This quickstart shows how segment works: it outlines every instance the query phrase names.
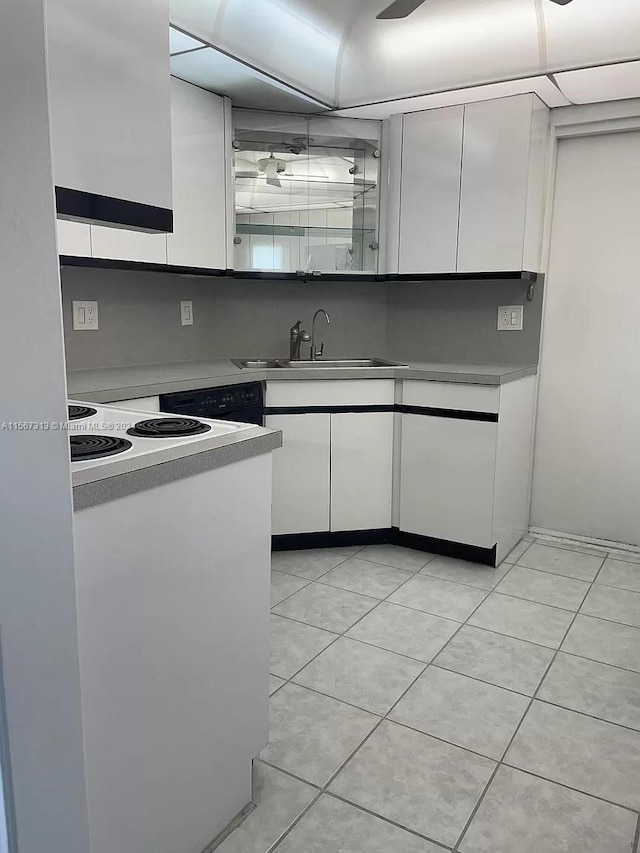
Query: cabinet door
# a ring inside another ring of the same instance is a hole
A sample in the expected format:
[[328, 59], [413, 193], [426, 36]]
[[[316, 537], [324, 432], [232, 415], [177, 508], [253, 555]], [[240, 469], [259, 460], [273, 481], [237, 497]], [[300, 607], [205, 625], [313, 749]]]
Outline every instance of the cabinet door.
[[331, 531], [339, 531], [387, 528], [391, 526], [393, 443], [393, 412], [378, 413], [347, 413], [331, 415]]
[[400, 527], [401, 531], [487, 548], [494, 546], [492, 526], [497, 423], [450, 419], [422, 415], [402, 414], [400, 502]]
[[520, 95], [506, 98], [467, 105], [465, 109], [464, 137], [457, 272], [474, 272], [522, 270], [523, 259], [527, 206], [533, 102], [533, 95]]
[[173, 77], [171, 83], [173, 172], [174, 232], [167, 237], [168, 264], [218, 269], [226, 269], [226, 190], [227, 152], [225, 146], [225, 103], [223, 98]]
[[399, 273], [434, 273], [455, 271], [458, 228], [463, 127], [463, 106], [458, 106], [409, 114], [404, 117], [400, 214]]
[[169, 46], [168, 42], [169, 2], [165, 0], [57, 0], [46, 5], [48, 68], [53, 174], [57, 186], [168, 209], [172, 208]]
[[330, 414], [273, 415], [266, 417], [265, 424], [269, 429], [283, 430], [283, 447], [273, 452], [273, 478], [272, 531], [273, 535], [314, 532], [325, 532], [329, 530], [330, 504]]
[[58, 251], [58, 255], [70, 256], [91, 257], [91, 248], [90, 227], [88, 224], [62, 220], [57, 220], [57, 229]]
[[167, 264], [167, 234], [152, 234], [124, 229], [91, 225], [92, 257], [162, 264]]

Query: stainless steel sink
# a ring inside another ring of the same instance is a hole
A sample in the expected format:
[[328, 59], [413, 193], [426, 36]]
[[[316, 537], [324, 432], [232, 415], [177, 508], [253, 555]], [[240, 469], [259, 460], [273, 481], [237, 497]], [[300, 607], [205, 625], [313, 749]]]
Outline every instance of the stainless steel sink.
[[327, 359], [305, 360], [273, 359], [233, 359], [233, 363], [240, 368], [255, 369], [272, 369], [277, 368], [290, 369], [323, 369], [356, 368], [380, 368], [400, 366], [405, 366], [400, 363], [379, 358], [369, 359]]
[[248, 369], [269, 369], [278, 368], [282, 365], [279, 360], [271, 359], [232, 359], [232, 361], [237, 367]]
[[283, 360], [279, 363], [283, 368], [304, 369], [359, 368], [380, 368], [398, 366], [398, 363], [378, 358], [370, 359], [336, 359], [332, 360], [328, 359], [306, 360]]

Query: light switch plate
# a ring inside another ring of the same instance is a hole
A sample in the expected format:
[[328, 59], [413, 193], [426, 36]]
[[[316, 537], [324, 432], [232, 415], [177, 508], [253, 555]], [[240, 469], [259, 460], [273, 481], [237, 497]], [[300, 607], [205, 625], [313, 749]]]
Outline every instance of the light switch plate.
[[523, 329], [523, 321], [524, 305], [512, 305], [510, 306], [499, 306], [498, 310], [497, 329], [500, 331], [519, 331]]
[[182, 326], [193, 325], [193, 304], [191, 300], [187, 301], [180, 301], [181, 322]]
[[74, 300], [72, 303], [73, 325], [73, 330], [96, 330], [99, 328], [98, 321], [98, 301], [78, 301]]

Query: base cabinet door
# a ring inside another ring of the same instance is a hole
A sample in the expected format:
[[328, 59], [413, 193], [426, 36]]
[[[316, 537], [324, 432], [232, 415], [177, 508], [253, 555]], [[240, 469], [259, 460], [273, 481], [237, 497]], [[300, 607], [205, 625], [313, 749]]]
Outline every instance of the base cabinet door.
[[447, 418], [415, 414], [402, 414], [400, 501], [400, 527], [402, 531], [485, 548], [493, 548], [493, 506], [497, 429], [498, 423]]
[[393, 444], [393, 412], [331, 414], [331, 531], [343, 531], [388, 528], [391, 524]]
[[265, 426], [270, 429], [281, 430], [283, 434], [283, 446], [273, 453], [272, 535], [330, 531], [330, 449], [331, 415], [327, 413], [309, 413], [311, 414], [272, 415], [265, 417]]

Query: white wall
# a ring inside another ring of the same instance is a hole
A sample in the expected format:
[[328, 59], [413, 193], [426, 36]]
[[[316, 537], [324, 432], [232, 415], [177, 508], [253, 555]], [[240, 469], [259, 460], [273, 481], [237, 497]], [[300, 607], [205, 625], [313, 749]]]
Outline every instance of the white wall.
[[[12, 777], [3, 779], [5, 794], [14, 800], [18, 842], [19, 853], [61, 852], [88, 853], [77, 649], [71, 497], [68, 438], [64, 431], [24, 431], [0, 428], [0, 624], [6, 719], [2, 721], [8, 733], [9, 755], [3, 742], [2, 769]], [[43, 0], [6, 0], [1, 5], [0, 50], [0, 282], [0, 424], [13, 421], [58, 422], [66, 420], [66, 394], [46, 82]], [[10, 824], [14, 810], [8, 802]]]
[[637, 280], [640, 196], [640, 131], [559, 140], [559, 145], [540, 372], [540, 391], [535, 450], [531, 523], [532, 527], [640, 545], [640, 339], [638, 323], [640, 316], [640, 287]]

